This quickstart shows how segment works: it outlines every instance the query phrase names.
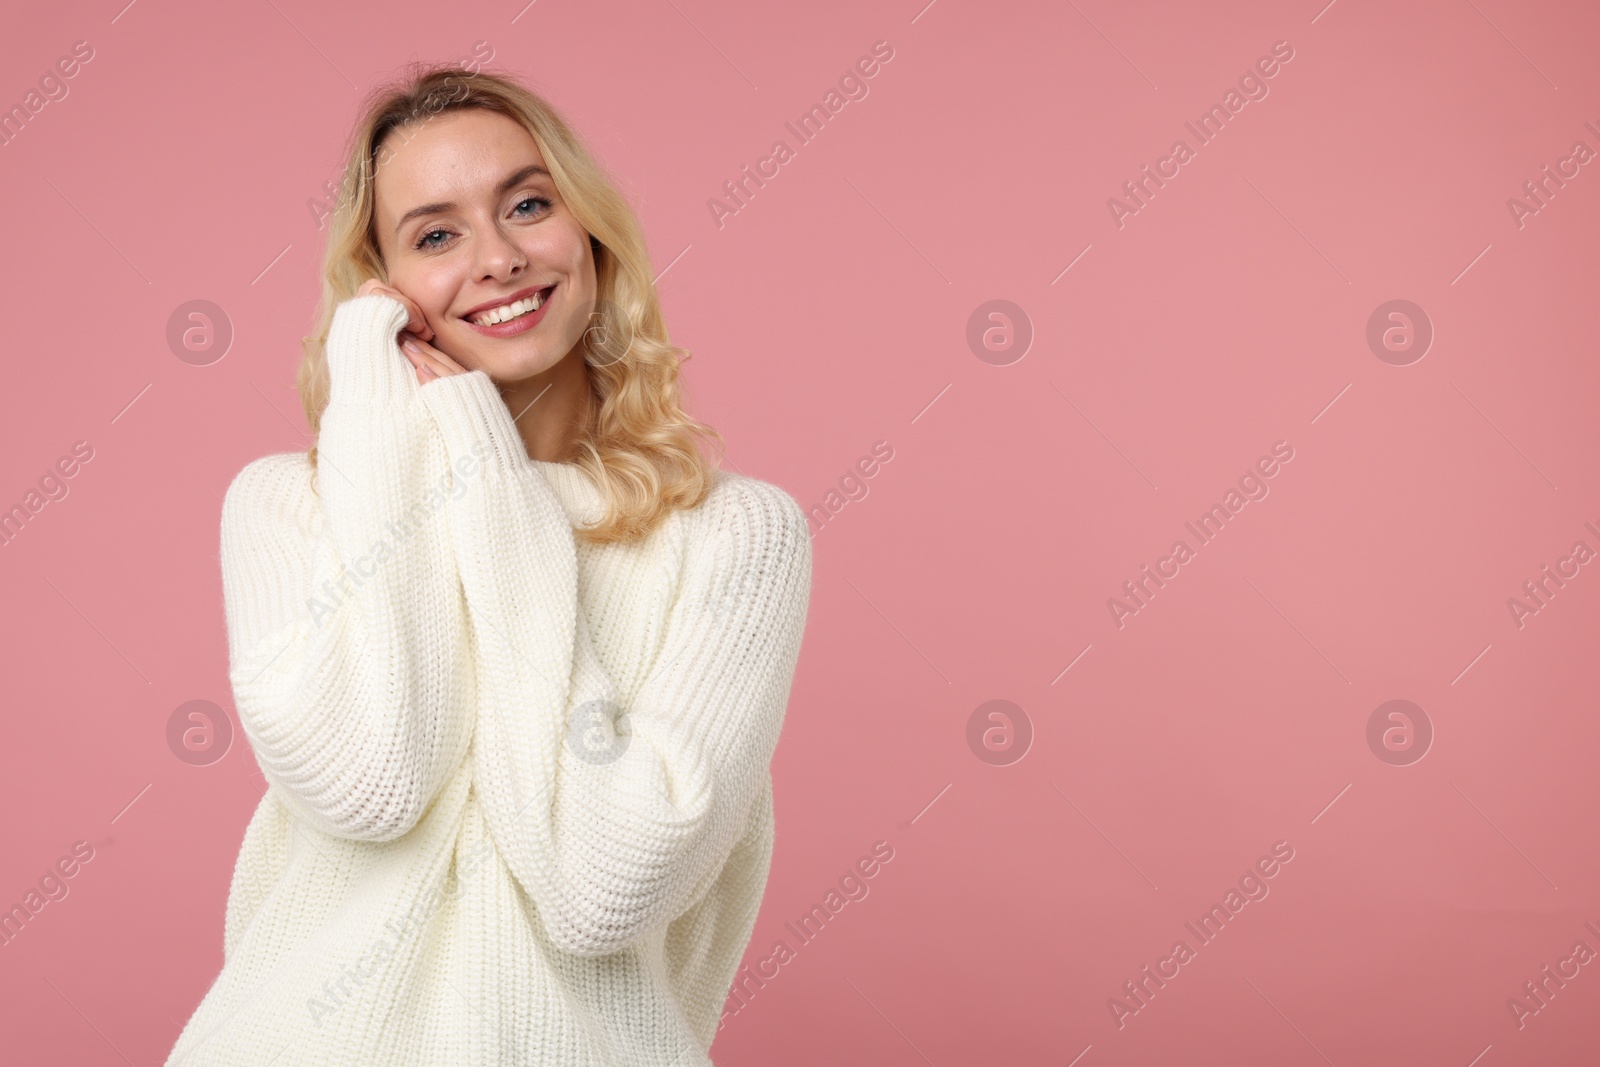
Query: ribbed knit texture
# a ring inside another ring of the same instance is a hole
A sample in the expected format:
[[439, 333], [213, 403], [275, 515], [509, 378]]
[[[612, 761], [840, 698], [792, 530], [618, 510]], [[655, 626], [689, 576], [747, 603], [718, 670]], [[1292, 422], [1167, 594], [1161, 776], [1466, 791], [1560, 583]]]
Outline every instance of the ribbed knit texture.
[[170, 1052], [168, 1067], [478, 1067], [482, 1065], [704, 1065], [766, 883], [774, 837], [770, 772], [808, 611], [812, 559], [804, 512], [781, 488], [725, 471], [699, 508], [675, 512], [644, 541], [623, 547], [580, 544], [572, 527], [600, 518], [600, 491], [578, 466], [529, 460], [508, 408], [481, 370], [418, 384], [394, 341], [407, 313], [397, 300], [373, 293], [339, 305], [327, 340], [332, 393], [321, 426], [315, 496], [305, 453], [272, 454], [247, 464], [230, 485], [222, 509], [221, 557], [232, 683], [239, 719], [269, 786], [246, 829], [227, 900], [223, 968]]

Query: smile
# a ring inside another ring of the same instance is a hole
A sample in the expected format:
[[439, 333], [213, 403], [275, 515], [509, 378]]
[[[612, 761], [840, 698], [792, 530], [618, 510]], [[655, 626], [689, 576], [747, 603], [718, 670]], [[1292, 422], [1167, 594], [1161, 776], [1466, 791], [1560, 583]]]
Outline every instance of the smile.
[[511, 321], [536, 311], [541, 307], [554, 287], [551, 286], [534, 294], [528, 298], [494, 308], [472, 317], [469, 321], [478, 326], [491, 326]]
[[472, 330], [484, 336], [501, 339], [514, 337], [533, 329], [543, 320], [551, 305], [551, 296], [558, 285], [551, 285], [537, 291], [524, 298], [462, 318]]

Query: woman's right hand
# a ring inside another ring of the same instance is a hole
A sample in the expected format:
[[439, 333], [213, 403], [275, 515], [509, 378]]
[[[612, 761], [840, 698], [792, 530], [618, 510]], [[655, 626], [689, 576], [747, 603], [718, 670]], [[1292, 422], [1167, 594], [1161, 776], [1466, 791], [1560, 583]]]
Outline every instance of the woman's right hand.
[[397, 289], [374, 278], [364, 282], [359, 289], [356, 296], [379, 294], [391, 297], [404, 305], [407, 309], [409, 317], [404, 330], [415, 334], [425, 341], [431, 341], [435, 334], [417, 303]]

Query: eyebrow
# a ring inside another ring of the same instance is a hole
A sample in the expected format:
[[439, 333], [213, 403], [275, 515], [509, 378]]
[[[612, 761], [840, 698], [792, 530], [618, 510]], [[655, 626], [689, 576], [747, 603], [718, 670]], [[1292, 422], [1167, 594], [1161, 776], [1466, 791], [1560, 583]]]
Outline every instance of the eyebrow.
[[[447, 201], [427, 204], [411, 209], [398, 220], [394, 231], [397, 236], [405, 224], [414, 218], [453, 210], [459, 206], [454, 201]], [[538, 175], [549, 177], [548, 171], [539, 164], [531, 164], [520, 169], [502, 181], [496, 189], [496, 195], [502, 195], [529, 178]]]

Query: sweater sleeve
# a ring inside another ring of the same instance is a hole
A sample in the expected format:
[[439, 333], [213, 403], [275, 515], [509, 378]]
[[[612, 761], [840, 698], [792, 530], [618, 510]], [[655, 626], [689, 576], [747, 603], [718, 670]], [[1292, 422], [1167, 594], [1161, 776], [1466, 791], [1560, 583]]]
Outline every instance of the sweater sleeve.
[[266, 456], [247, 465], [229, 487], [222, 509], [221, 557], [232, 685], [240, 720], [265, 776], [291, 811], [325, 833], [366, 841], [394, 840], [414, 826], [468, 749], [472, 718], [459, 704], [468, 673], [466, 621], [451, 547], [446, 500], [448, 456], [435, 424], [417, 396], [414, 372], [399, 353], [394, 337], [407, 318], [401, 302], [376, 294], [347, 300], [336, 310], [327, 345], [332, 392], [320, 426], [316, 495], [312, 493], [304, 455]]
[[535, 904], [553, 944], [569, 954], [592, 957], [618, 952], [689, 909], [712, 884], [740, 836], [770, 769], [787, 703], [809, 601], [811, 557], [807, 525], [798, 504], [776, 487], [746, 478], [723, 483], [691, 518], [691, 542], [682, 584], [669, 612], [654, 666], [627, 709], [617, 707], [617, 688], [596, 659], [579, 598], [576, 547], [572, 527], [553, 489], [529, 463], [513, 422], [491, 380], [480, 371], [429, 382], [420, 391], [438, 420], [452, 458], [476, 449], [487, 459], [469, 488], [450, 503], [458, 565], [477, 648], [479, 701], [474, 780], [491, 829], [509, 868]]

